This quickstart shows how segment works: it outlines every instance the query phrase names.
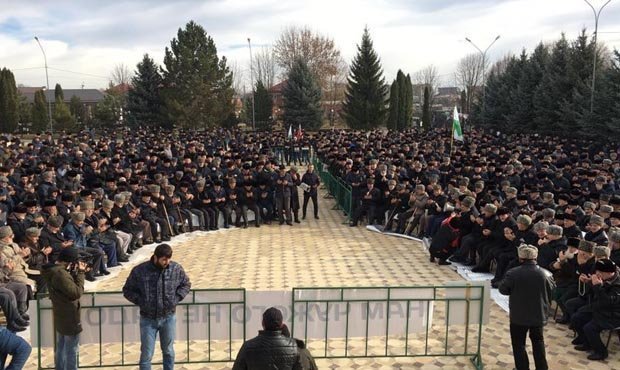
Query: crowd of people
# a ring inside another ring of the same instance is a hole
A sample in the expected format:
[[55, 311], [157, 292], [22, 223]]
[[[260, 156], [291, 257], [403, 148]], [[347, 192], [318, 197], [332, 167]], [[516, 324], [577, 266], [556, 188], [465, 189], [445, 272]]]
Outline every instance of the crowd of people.
[[317, 154], [330, 173], [348, 184], [352, 193], [351, 226], [355, 228], [365, 216], [368, 224], [377, 225], [385, 231], [421, 238], [429, 249], [431, 262], [446, 265], [457, 263], [472, 266], [474, 272], [493, 272], [492, 286], [497, 288], [501, 286], [508, 270], [524, 263], [517, 253], [520, 245], [536, 247], [536, 263], [554, 276], [557, 286], [552, 294], [563, 314], [555, 320], [560, 324], [566, 324], [578, 334], [573, 343], [578, 351], [590, 351], [589, 360], [603, 360], [609, 355], [600, 338], [601, 331], [620, 327], [620, 279], [617, 266], [620, 262], [620, 148], [618, 144], [530, 135], [505, 135], [472, 131], [468, 133], [466, 142], [453, 145], [447, 132], [325, 132], [317, 139]]
[[[608, 352], [593, 333], [620, 326], [620, 281], [616, 266], [620, 261], [620, 169], [618, 144], [530, 135], [504, 135], [473, 130], [466, 133], [466, 142], [451, 142], [448, 131], [353, 131], [331, 130], [291, 137], [283, 133], [259, 133], [221, 130], [193, 132], [187, 131], [155, 132], [135, 129], [96, 136], [86, 133], [59, 136], [40, 135], [27, 142], [9, 136], [0, 137], [0, 302], [10, 330], [21, 331], [28, 325], [27, 302], [37, 294], [46, 292], [45, 267], [55, 263], [63, 249], [76, 246], [81, 260], [87, 264], [86, 280], [93, 280], [126, 261], [129, 254], [146, 244], [165, 241], [185, 231], [267, 225], [273, 223], [292, 225], [306, 218], [308, 202], [312, 200], [314, 217], [318, 219], [317, 190], [321, 182], [309, 160], [315, 155], [325, 169], [348, 184], [351, 190], [350, 226], [355, 227], [364, 220], [387, 231], [422, 238], [431, 251], [431, 261], [441, 264], [460, 263], [473, 266], [473, 271], [494, 272], [493, 286], [499, 288], [508, 270], [520, 264], [518, 247], [523, 244], [537, 247], [537, 264], [553, 273], [557, 284], [553, 295], [562, 312], [557, 323], [568, 324], [579, 334], [574, 342], [578, 349], [591, 351], [591, 359], [604, 359]], [[595, 269], [604, 260], [605, 270]]]

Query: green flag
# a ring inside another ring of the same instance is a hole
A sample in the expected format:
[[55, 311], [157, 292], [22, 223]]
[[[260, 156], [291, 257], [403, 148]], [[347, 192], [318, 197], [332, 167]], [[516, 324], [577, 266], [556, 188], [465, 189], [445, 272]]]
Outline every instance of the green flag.
[[453, 137], [455, 140], [462, 141], [464, 141], [458, 113], [457, 108], [455, 105], [453, 116], [453, 127], [452, 129], [453, 133]]

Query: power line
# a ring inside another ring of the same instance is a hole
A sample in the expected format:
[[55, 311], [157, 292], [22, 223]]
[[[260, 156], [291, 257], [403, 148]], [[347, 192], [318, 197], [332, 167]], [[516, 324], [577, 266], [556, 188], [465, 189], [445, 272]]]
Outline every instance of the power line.
[[[88, 76], [102, 79], [109, 80], [110, 78], [105, 76], [86, 73], [74, 71], [63, 69], [52, 67], [48, 67], [48, 69], [63, 72], [80, 75]], [[40, 69], [44, 69], [44, 67], [27, 67], [23, 68], [14, 68], [11, 70], [16, 71], [31, 70]]]
[[101, 78], [104, 79], [109, 80], [109, 77], [98, 75], [73, 71], [62, 69], [57, 68], [49, 67], [49, 69], [65, 72], [82, 75], [89, 76], [97, 78]]

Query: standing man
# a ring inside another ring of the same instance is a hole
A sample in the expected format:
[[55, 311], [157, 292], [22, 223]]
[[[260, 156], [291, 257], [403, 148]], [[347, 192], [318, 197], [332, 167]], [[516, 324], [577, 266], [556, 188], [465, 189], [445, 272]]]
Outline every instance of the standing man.
[[150, 370], [153, 353], [157, 334], [159, 333], [160, 341], [163, 357], [163, 370], [170, 370], [174, 369], [174, 343], [176, 327], [176, 318], [175, 314], [176, 306], [189, 293], [191, 285], [190, 281], [181, 265], [171, 260], [172, 254], [172, 248], [167, 244], [161, 244], [156, 247], [153, 255], [149, 261], [144, 262], [133, 268], [123, 288], [124, 297], [131, 302], [139, 306], [140, 310], [141, 353], [139, 366], [140, 370]]
[[290, 370], [302, 370], [301, 363], [296, 341], [292, 338], [284, 336], [282, 332], [283, 328], [283, 316], [281, 311], [276, 308], [272, 307], [263, 312], [262, 323], [263, 330], [260, 331], [258, 336], [245, 342], [242, 346], [238, 353], [233, 366], [233, 370], [260, 370], [267, 369]]
[[302, 219], [306, 219], [306, 213], [309, 199], [311, 199], [313, 204], [314, 214], [315, 219], [319, 219], [318, 212], [318, 201], [317, 197], [318, 193], [318, 188], [320, 184], [320, 180], [318, 176], [314, 171], [314, 165], [309, 163], [306, 173], [302, 177], [301, 182], [308, 187], [304, 187], [303, 200], [302, 215]]
[[55, 370], [77, 370], [77, 356], [79, 348], [79, 334], [82, 330], [80, 319], [80, 305], [79, 301], [84, 291], [84, 283], [86, 268], [86, 263], [78, 260], [78, 250], [74, 247], [66, 247], [60, 251], [56, 263], [44, 266], [43, 277], [46, 281], [52, 305], [54, 326], [56, 331]]
[[292, 226], [291, 197], [292, 180], [290, 174], [286, 172], [286, 169], [284, 165], [280, 165], [278, 174], [275, 177], [276, 181], [275, 194], [275, 200], [277, 213], [279, 220], [279, 224], [283, 225], [286, 220], [287, 225]]
[[510, 331], [516, 370], [524, 370], [529, 369], [529, 362], [527, 353], [525, 348], [526, 336], [528, 332], [532, 343], [534, 362], [537, 370], [548, 370], [543, 333], [543, 327], [546, 323], [548, 310], [552, 297], [552, 293], [555, 287], [555, 283], [550, 272], [536, 264], [539, 249], [530, 245], [522, 244], [518, 249], [518, 255], [521, 265], [509, 270], [501, 284], [499, 289], [502, 294], [510, 296], [509, 302], [510, 314]]

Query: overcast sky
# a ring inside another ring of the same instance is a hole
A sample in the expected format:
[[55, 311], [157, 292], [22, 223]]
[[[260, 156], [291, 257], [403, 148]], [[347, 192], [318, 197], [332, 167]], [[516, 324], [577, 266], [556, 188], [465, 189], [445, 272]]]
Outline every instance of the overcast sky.
[[[56, 1], [31, 0], [27, 1], [0, 0], [0, 67], [7, 67], [14, 71], [18, 83], [28, 86], [41, 86], [45, 84], [42, 53], [33, 37], [38, 35], [47, 54], [51, 86], [58, 82], [65, 88], [105, 88], [113, 66], [122, 63], [134, 69], [144, 53], [149, 53], [158, 63], [162, 63], [164, 50], [179, 29], [190, 20], [198, 21], [215, 41], [220, 55], [225, 55], [231, 63], [236, 62], [248, 75], [249, 57], [246, 38], [251, 37], [253, 48], [273, 44], [283, 27], [291, 25], [307, 25], [316, 31], [333, 38], [348, 63], [354, 57], [365, 24], [369, 28], [388, 81], [393, 79], [398, 69], [412, 73], [432, 63], [438, 68], [443, 86], [454, 84], [453, 72], [458, 59], [476, 50], [463, 39], [467, 36], [483, 50], [498, 35], [502, 36], [488, 53], [492, 61], [508, 53], [518, 54], [523, 47], [530, 50], [540, 41], [548, 42], [558, 38], [563, 31], [572, 39], [585, 27], [591, 33], [594, 28], [593, 12], [583, 0], [279, 0], [225, 0], [177, 1], [168, 0]], [[620, 48], [620, 0], [613, 0], [602, 13], [598, 38], [612, 48]], [[602, 5], [606, 0], [590, 0], [596, 5]]]

